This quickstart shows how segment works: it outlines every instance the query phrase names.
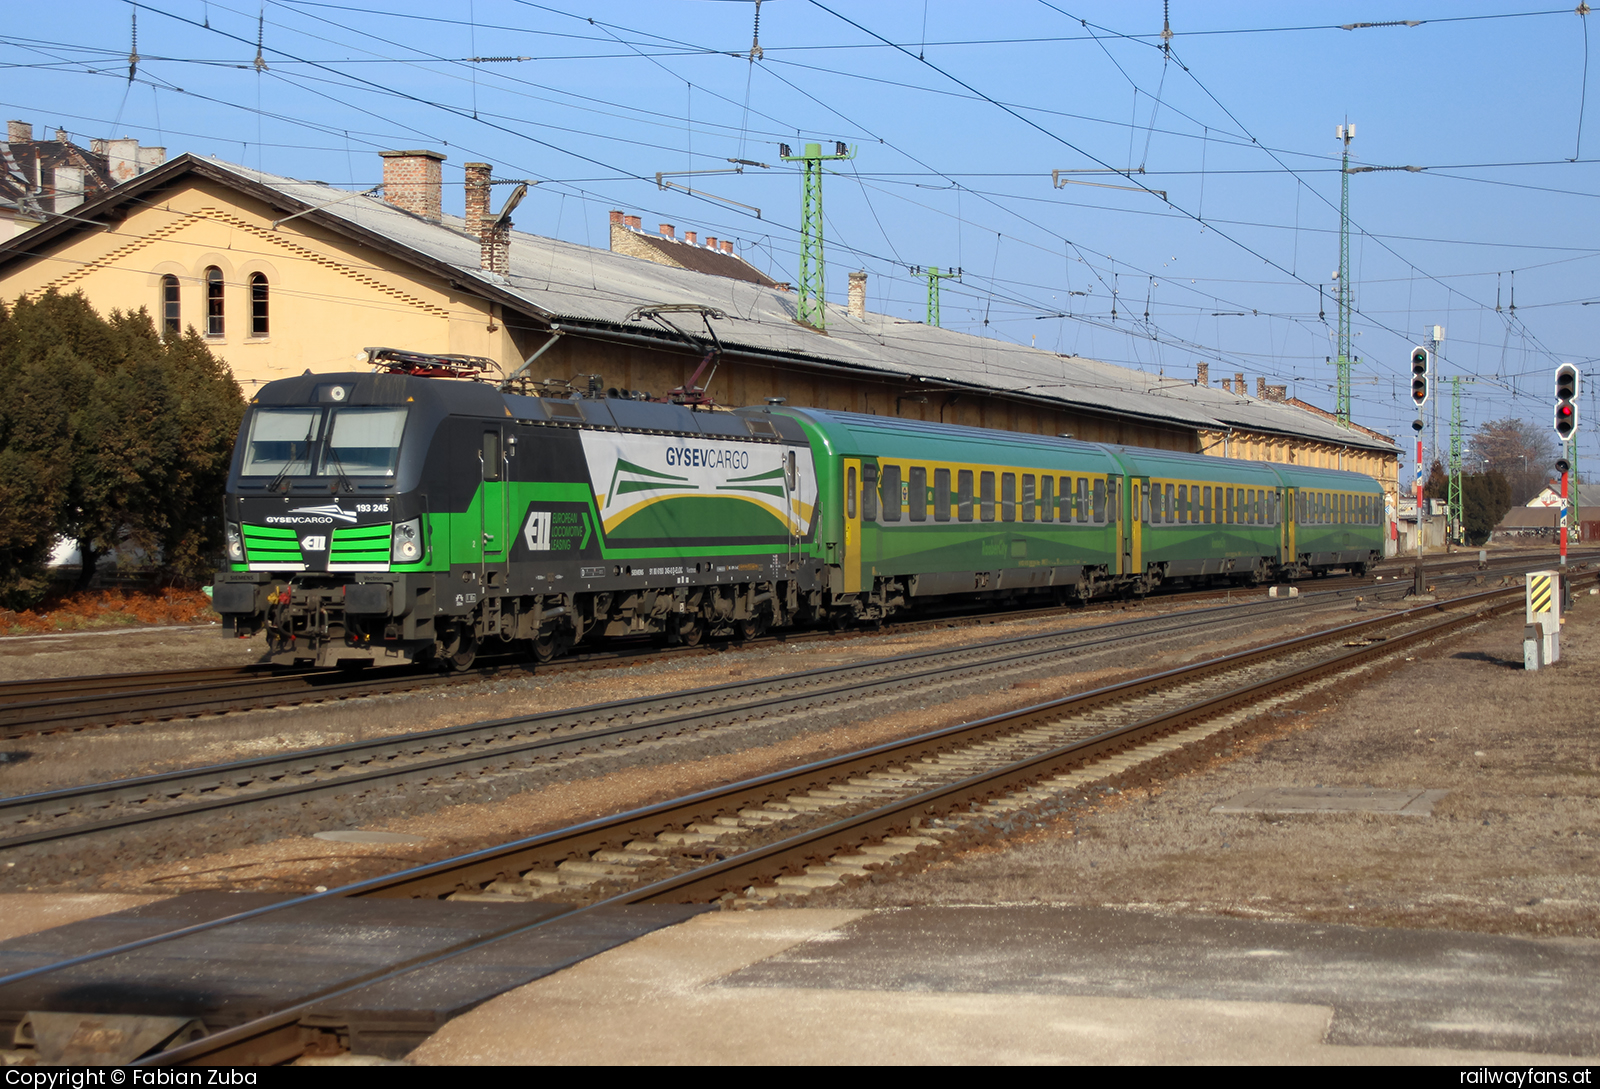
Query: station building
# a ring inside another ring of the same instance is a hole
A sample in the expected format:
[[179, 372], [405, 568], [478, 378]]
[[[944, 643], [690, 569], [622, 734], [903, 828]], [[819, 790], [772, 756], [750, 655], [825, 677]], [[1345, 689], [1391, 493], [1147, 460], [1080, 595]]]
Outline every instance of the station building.
[[355, 193], [188, 154], [163, 162], [11, 240], [0, 256], [0, 299], [80, 291], [100, 313], [146, 309], [165, 333], [195, 327], [230, 366], [247, 395], [267, 381], [304, 372], [363, 369], [368, 346], [485, 357], [556, 395], [595, 379], [605, 388], [658, 396], [694, 384], [721, 405], [746, 405], [781, 398], [789, 404], [1362, 472], [1379, 479], [1394, 505], [1399, 450], [1392, 439], [1339, 421], [1259, 380], [1252, 395], [1242, 374], [1213, 385], [1203, 363], [1192, 377], [1161, 376], [872, 313], [866, 309], [866, 273], [851, 273], [848, 306], [827, 305], [823, 330], [800, 322], [797, 294], [744, 261], [729, 243], [664, 224], [652, 231], [622, 209], [612, 212], [607, 250], [516, 231], [490, 207], [494, 187], [508, 193], [484, 163], [466, 164], [465, 217], [443, 212], [442, 154], [420, 150], [384, 152], [382, 192]]

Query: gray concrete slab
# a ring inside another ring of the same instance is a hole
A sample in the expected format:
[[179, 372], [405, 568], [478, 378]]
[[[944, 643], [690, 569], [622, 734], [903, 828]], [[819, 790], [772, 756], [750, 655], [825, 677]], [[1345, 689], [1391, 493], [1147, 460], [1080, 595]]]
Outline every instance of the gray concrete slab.
[[[1467, 934], [1452, 959], [1441, 946], [1414, 957], [1410, 989], [1384, 973], [1383, 957], [1394, 959], [1411, 932], [1361, 939], [1343, 927], [1311, 927], [1295, 941], [1242, 920], [1167, 920], [1114, 911], [1095, 918], [1059, 909], [1031, 907], [866, 912], [830, 908], [707, 914], [645, 936], [499, 997], [451, 1021], [408, 1057], [420, 1064], [726, 1064], [1093, 1063], [1546, 1065], [1574, 1060], [1561, 1052], [1450, 1046], [1365, 1046], [1348, 1033], [1336, 1042], [1329, 1033], [1350, 993], [1382, 1000], [1421, 996], [1433, 1003], [1427, 1017], [1500, 1017], [1500, 1039], [1592, 1041], [1594, 997], [1581, 995], [1577, 976], [1593, 981], [1594, 945], [1540, 944], [1544, 957]], [[1521, 973], [1508, 989], [1447, 1001], [1449, 991], [1494, 979], [1499, 971]], [[1465, 1040], [1469, 1034], [1447, 1026], [1418, 1029], [1411, 1038]], [[1221, 941], [1218, 957], [1184, 946]]]
[[1338, 1045], [1516, 1050], [1576, 1055], [1600, 1055], [1600, 941], [1539, 940], [1457, 932], [1388, 929], [1233, 918], [1175, 916], [1122, 910], [1042, 905], [1005, 907], [920, 907], [871, 913], [846, 925], [829, 941], [790, 950], [726, 977], [721, 986], [762, 988], [831, 988], [1308, 1004], [1333, 1008], [1327, 1042]]
[[1258, 788], [1241, 793], [1214, 807], [1210, 811], [1217, 814], [1268, 813], [1282, 814], [1359, 812], [1408, 816], [1431, 816], [1433, 805], [1449, 794], [1448, 790], [1406, 789], [1396, 790], [1365, 787], [1318, 787], [1291, 786]]

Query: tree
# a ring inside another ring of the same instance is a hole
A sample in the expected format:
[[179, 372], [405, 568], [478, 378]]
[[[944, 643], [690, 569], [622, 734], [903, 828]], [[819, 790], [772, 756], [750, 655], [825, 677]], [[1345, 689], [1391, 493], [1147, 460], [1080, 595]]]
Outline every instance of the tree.
[[1498, 524], [1512, 506], [1510, 485], [1499, 472], [1462, 474], [1463, 527], [1466, 538], [1472, 545], [1481, 545], [1487, 541], [1494, 526]]
[[1557, 454], [1557, 443], [1549, 431], [1513, 417], [1487, 422], [1476, 430], [1470, 442], [1466, 460], [1469, 467], [1478, 472], [1498, 473], [1509, 485], [1512, 506], [1524, 504], [1536, 496], [1549, 482]]
[[34, 601], [44, 591], [43, 562], [56, 536], [77, 540], [83, 562], [80, 586], [87, 585], [97, 560], [112, 549], [137, 549], [156, 559], [170, 575], [200, 575], [221, 543], [220, 505], [231, 449], [244, 405], [236, 383], [192, 328], [184, 336], [162, 341], [146, 311], [100, 318], [81, 295], [64, 296], [51, 292], [36, 300], [19, 299], [9, 312], [0, 307], [0, 378], [11, 393], [0, 408], [0, 598], [14, 607]]

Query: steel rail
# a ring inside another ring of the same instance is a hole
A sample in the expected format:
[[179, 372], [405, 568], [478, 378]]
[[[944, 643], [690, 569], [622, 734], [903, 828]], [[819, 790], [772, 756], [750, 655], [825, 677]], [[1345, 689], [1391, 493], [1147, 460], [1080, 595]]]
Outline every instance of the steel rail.
[[[932, 816], [969, 806], [1063, 769], [1167, 734], [1199, 718], [1209, 717], [1331, 673], [1336, 673], [1516, 607], [1510, 589], [1474, 595], [1488, 607], [1478, 612], [1449, 617], [1384, 642], [1357, 647], [1323, 662], [1265, 679], [1144, 720], [761, 846], [540, 920], [429, 955], [422, 962], [397, 965], [331, 988], [288, 1007], [194, 1042], [138, 1060], [136, 1065], [160, 1066], [251, 1061], [268, 1052], [291, 1058], [299, 1019], [320, 1003], [552, 924], [611, 907], [654, 902], [694, 903], [717, 898], [760, 877], [913, 826]], [[563, 835], [552, 833], [356, 884], [73, 959], [72, 964], [105, 957], [316, 899], [334, 896], [438, 896], [449, 867], [466, 868], [472, 876], [446, 883], [471, 886], [482, 879], [486, 862], [499, 871], [511, 860], [506, 853]], [[853, 757], [899, 764], [916, 757], [903, 750], [951, 733], [1021, 729], [1040, 716], [1058, 714], [1068, 705], [1140, 684], [1129, 683], [922, 736], [906, 744], [877, 746], [859, 753], [793, 770], [805, 777], [826, 766], [841, 767]], [[562, 831], [590, 836], [604, 826], [626, 828], [679, 803], [664, 803]], [[1241, 654], [1255, 658], [1282, 651], [1285, 647], [1372, 627], [1368, 620]], [[754, 781], [677, 800], [715, 802], [729, 793], [747, 790]], [[0, 978], [0, 984], [54, 969], [53, 965]], [[1156, 682], [1196, 669], [1188, 667], [1141, 680]], [[799, 781], [790, 790], [806, 789]]]
[[[581, 750], [610, 742], [690, 732], [732, 715], [747, 719], [870, 694], [874, 690], [909, 686], [926, 679], [950, 680], [951, 674], [994, 671], [1137, 639], [1162, 638], [1260, 613], [1306, 607], [1307, 598], [1262, 600], [1084, 628], [1020, 636], [725, 684], [701, 689], [322, 747], [298, 752], [0, 799], [0, 817], [14, 823], [118, 804], [146, 804], [149, 799], [245, 788], [251, 783], [325, 771], [469, 745], [489, 745], [346, 775], [277, 785], [244, 794], [207, 798], [114, 818], [55, 827], [0, 838], [0, 851], [309, 794], [339, 792], [397, 778], [424, 777], [474, 763], [495, 763], [545, 750]], [[587, 721], [618, 721], [622, 724], [579, 733], [554, 732]], [[534, 739], [505, 741], [505, 736], [541, 731]]]
[[[495, 677], [505, 671], [533, 671], [533, 662], [519, 660], [448, 675], [420, 672], [401, 666], [377, 666], [373, 676], [361, 676], [337, 669], [285, 671], [261, 665], [170, 671], [154, 674], [114, 674], [0, 682], [0, 739], [16, 739], [33, 735], [286, 705], [367, 697], [427, 687], [456, 685]], [[1069, 606], [979, 612], [959, 611], [890, 621], [890, 631], [905, 632], [962, 621], [975, 624], [1023, 620], [1071, 613]], [[694, 653], [698, 649], [625, 646], [585, 652], [538, 666], [540, 672], [578, 671], [618, 664], [638, 657], [666, 653]], [[847, 637], [861, 632], [793, 631], [744, 641], [741, 646]], [[1243, 588], [1166, 593], [1138, 600], [1180, 604], [1217, 598]], [[1529, 563], [1525, 557], [1499, 557], [1486, 570]], [[1436, 572], [1470, 565], [1476, 569], [1476, 561], [1464, 559], [1431, 565]], [[1118, 598], [1088, 602], [1089, 608], [1108, 609], [1127, 604]], [[1350, 593], [1369, 584], [1362, 579], [1353, 586], [1307, 593]], [[698, 647], [700, 653], [714, 652], [720, 645]]]

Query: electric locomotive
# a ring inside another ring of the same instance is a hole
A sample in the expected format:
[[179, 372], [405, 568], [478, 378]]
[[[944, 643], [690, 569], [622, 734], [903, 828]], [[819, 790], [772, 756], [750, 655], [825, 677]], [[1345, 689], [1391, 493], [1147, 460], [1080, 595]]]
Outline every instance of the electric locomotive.
[[482, 648], [511, 649], [543, 661], [584, 640], [639, 635], [694, 645], [706, 636], [752, 636], [771, 626], [867, 623], [938, 599], [1083, 599], [1186, 581], [1258, 582], [1364, 568], [1381, 556], [1383, 496], [1367, 476], [847, 413], [777, 407], [725, 410], [601, 396], [554, 398], [512, 394], [485, 382], [381, 372], [300, 376], [268, 384], [250, 401], [234, 456], [225, 508], [230, 566], [215, 579], [214, 605], [235, 636], [265, 633], [272, 661], [323, 665], [427, 660], [464, 670]]

